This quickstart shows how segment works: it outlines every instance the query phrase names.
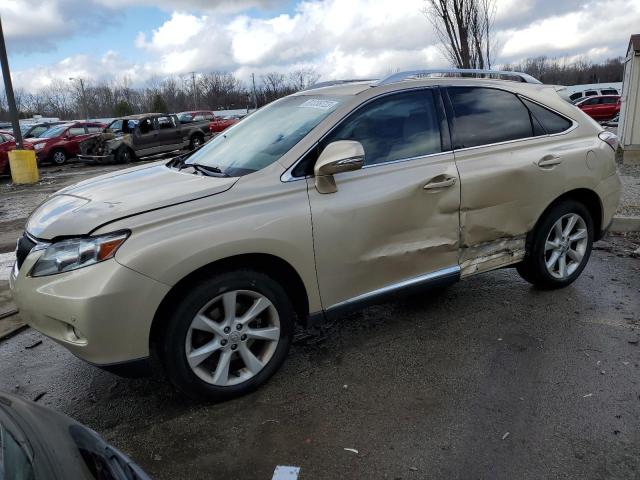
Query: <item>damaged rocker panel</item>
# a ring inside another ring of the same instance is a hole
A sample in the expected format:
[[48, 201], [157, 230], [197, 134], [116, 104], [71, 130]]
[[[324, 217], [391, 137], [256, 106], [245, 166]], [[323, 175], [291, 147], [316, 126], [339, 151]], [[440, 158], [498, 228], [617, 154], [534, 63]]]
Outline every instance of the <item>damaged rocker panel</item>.
[[486, 242], [473, 246], [461, 248], [460, 257], [460, 276], [461, 278], [505, 266], [520, 262], [525, 256], [526, 235], [519, 235], [514, 237], [502, 238], [494, 241]]

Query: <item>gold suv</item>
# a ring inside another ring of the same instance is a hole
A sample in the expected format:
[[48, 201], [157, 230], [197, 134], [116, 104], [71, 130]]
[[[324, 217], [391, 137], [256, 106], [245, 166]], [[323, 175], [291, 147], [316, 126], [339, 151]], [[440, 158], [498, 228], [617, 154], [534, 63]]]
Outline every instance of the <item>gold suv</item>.
[[338, 82], [290, 95], [259, 110], [196, 151], [174, 159], [104, 175], [64, 189], [53, 195], [31, 215], [19, 244], [10, 284], [24, 321], [87, 361], [112, 371], [133, 372], [151, 364], [160, 366], [175, 386], [189, 395], [218, 400], [244, 394], [265, 382], [283, 363], [297, 326], [308, 327], [347, 310], [381, 300], [388, 294], [445, 284], [512, 264], [526, 280], [543, 289], [569, 286], [585, 268], [594, 242], [603, 235], [616, 209], [621, 191], [613, 157], [617, 138], [557, 95], [555, 89], [517, 72], [421, 71], [396, 74], [380, 81]]

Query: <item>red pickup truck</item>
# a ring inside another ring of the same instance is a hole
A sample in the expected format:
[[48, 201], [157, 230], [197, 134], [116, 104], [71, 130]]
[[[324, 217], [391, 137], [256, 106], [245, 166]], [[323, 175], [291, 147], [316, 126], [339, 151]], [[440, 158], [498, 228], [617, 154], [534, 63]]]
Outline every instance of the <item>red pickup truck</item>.
[[25, 140], [25, 146], [28, 145], [34, 149], [39, 163], [44, 162], [51, 162], [57, 165], [61, 165], [67, 162], [68, 159], [74, 157], [80, 153], [80, 142], [101, 133], [107, 125], [96, 122], [83, 122], [70, 122], [55, 126], [44, 132], [39, 137]]
[[576, 103], [576, 106], [589, 116], [596, 120], [608, 120], [612, 118], [620, 112], [620, 95], [601, 95], [599, 96], [591, 96]]

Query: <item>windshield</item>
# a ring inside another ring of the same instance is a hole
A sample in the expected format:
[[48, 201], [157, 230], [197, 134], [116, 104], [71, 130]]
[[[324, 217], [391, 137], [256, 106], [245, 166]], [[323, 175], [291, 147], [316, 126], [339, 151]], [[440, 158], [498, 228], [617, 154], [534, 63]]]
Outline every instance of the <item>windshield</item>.
[[229, 176], [239, 176], [254, 172], [266, 167], [276, 161], [293, 147], [338, 106], [342, 99], [333, 97], [294, 96], [285, 98], [261, 109], [216, 137], [189, 158], [186, 164], [194, 163], [217, 168]]
[[64, 126], [61, 127], [54, 127], [47, 130], [41, 134], [40, 134], [38, 138], [51, 138], [59, 136], [68, 128]]

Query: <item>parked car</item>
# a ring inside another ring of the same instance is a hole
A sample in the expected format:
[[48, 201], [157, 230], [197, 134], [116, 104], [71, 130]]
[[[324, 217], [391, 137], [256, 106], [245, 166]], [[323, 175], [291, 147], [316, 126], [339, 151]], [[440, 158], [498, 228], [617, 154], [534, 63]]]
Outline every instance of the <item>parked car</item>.
[[9, 480], [149, 480], [148, 476], [124, 454], [104, 441], [96, 432], [66, 416], [35, 403], [7, 393], [0, 392], [0, 479]]
[[45, 122], [23, 125], [21, 125], [21, 132], [24, 139], [35, 138], [39, 137], [43, 133], [53, 127], [66, 123], [61, 121], [56, 122]]
[[209, 130], [214, 134], [219, 133], [225, 130], [239, 121], [243, 117], [235, 115], [226, 115], [228, 116], [220, 117], [216, 116], [209, 124]]
[[36, 138], [28, 139], [24, 143], [33, 147], [39, 162], [51, 162], [57, 165], [63, 165], [71, 158], [77, 156], [80, 152], [79, 143], [102, 132], [106, 125], [101, 123], [93, 122], [80, 122], [70, 122], [55, 126], [42, 133]]
[[185, 124], [200, 121], [212, 121], [215, 117], [214, 112], [207, 110], [203, 110], [199, 111], [195, 111], [181, 112], [177, 114], [177, 116], [181, 123]]
[[592, 118], [596, 120], [609, 120], [619, 114], [621, 105], [620, 96], [616, 95], [603, 95], [586, 98], [576, 103], [576, 106]]
[[[585, 98], [593, 96], [612, 95], [620, 95], [621, 92], [617, 88], [610, 86], [605, 86], [601, 88], [594, 87], [586, 89], [571, 93], [568, 97], [571, 103], [576, 103]], [[567, 87], [570, 88], [576, 88], [574, 87]]]
[[594, 242], [603, 236], [618, 206], [620, 187], [614, 156], [616, 137], [559, 97], [552, 86], [521, 82], [526, 74], [506, 73], [518, 81], [454, 77], [428, 78], [407, 71], [376, 82], [352, 82], [299, 92], [269, 104], [198, 150], [178, 158], [104, 175], [58, 191], [31, 214], [19, 243], [9, 284], [24, 321], [90, 363], [117, 372], [159, 364], [175, 387], [196, 398], [225, 399], [246, 393], [265, 383], [284, 362], [296, 327], [307, 327], [396, 294], [446, 285], [467, 277], [513, 265], [524, 279], [544, 290], [564, 287], [575, 281], [586, 266]]
[[16, 145], [14, 137], [7, 132], [3, 131], [0, 131], [0, 174], [5, 175], [9, 175], [10, 173], [8, 153], [9, 151], [14, 150]]
[[171, 115], [156, 113], [134, 115], [113, 120], [101, 135], [82, 142], [79, 160], [87, 162], [108, 162], [127, 163], [138, 158], [169, 152], [185, 148], [195, 149], [202, 145], [211, 135], [208, 130], [208, 121], [194, 121], [183, 125], [176, 115]]

